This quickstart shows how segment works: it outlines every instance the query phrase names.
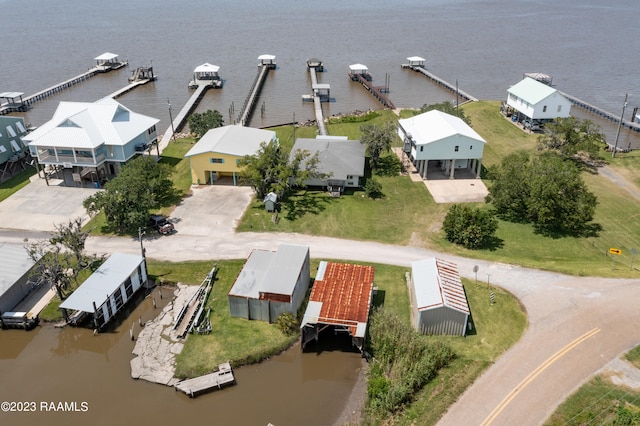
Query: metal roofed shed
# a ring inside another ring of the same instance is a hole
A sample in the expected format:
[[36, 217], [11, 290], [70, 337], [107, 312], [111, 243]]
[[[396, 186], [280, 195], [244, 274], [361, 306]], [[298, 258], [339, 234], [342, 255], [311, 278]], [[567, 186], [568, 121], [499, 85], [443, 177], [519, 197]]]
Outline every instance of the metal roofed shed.
[[302, 322], [301, 329], [302, 349], [312, 340], [318, 341], [320, 332], [331, 327], [336, 332], [347, 332], [352, 338], [352, 344], [362, 351], [364, 343], [373, 293], [374, 267], [361, 265], [321, 261], [318, 270]]
[[[112, 319], [133, 296], [138, 290], [147, 285], [147, 276], [146, 265], [143, 257], [138, 255], [114, 253], [77, 289], [60, 305], [64, 318], [71, 323], [79, 323], [80, 318], [92, 316], [93, 325], [95, 329], [101, 329]], [[71, 317], [68, 311], [76, 311]]]
[[0, 244], [0, 264], [2, 264], [2, 268], [0, 268], [0, 313], [4, 313], [13, 310], [15, 306], [31, 292], [34, 288], [29, 279], [29, 274], [34, 265], [34, 261], [32, 260], [23, 246], [4, 244]]
[[412, 270], [409, 285], [411, 304], [412, 323], [417, 330], [424, 334], [433, 335], [457, 335], [466, 336], [467, 327], [470, 312], [465, 292], [460, 279], [456, 264], [437, 258], [432, 258], [412, 262]]
[[281, 314], [287, 312], [296, 315], [298, 309], [304, 300], [310, 281], [310, 269], [309, 246], [283, 244], [278, 247], [277, 251], [253, 250], [249, 256], [228, 294], [230, 315], [234, 317], [272, 322]]

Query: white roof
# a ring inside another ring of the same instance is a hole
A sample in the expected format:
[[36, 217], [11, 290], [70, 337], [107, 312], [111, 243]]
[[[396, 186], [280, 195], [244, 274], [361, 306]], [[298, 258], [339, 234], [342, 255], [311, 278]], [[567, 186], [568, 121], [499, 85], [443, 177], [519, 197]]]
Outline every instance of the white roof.
[[258, 57], [258, 60], [273, 60], [277, 57], [274, 55], [267, 54], [263, 54]]
[[263, 250], [253, 250], [239, 274], [233, 286], [229, 291], [229, 295], [255, 299], [259, 299], [261, 292], [289, 295], [293, 294], [299, 276], [309, 254], [309, 246], [287, 244], [281, 244], [275, 252]]
[[443, 307], [447, 307], [463, 313], [469, 314], [470, 312], [464, 289], [462, 285], [456, 264], [436, 258], [431, 258], [412, 262], [412, 274], [416, 300], [416, 308], [420, 311], [428, 310]]
[[408, 60], [411, 62], [421, 62], [426, 61], [426, 59], [418, 56], [410, 56], [412, 57], [407, 57], [407, 61]]
[[25, 93], [21, 92], [3, 92], [1, 93], [0, 94], [0, 98], [16, 98], [21, 96]]
[[214, 152], [225, 154], [238, 156], [253, 155], [258, 151], [262, 142], [270, 142], [275, 139], [275, 132], [266, 130], [236, 125], [228, 125], [221, 127], [211, 129], [188, 151], [185, 157]]
[[108, 61], [114, 59], [118, 57], [118, 55], [113, 53], [107, 52], [93, 59], [95, 60], [99, 60]]
[[398, 121], [404, 132], [410, 134], [417, 145], [423, 145], [439, 141], [455, 135], [461, 135], [478, 141], [483, 143], [487, 143], [483, 138], [461, 119], [438, 110], [432, 110], [413, 117], [402, 119]]
[[357, 63], [359, 64], [353, 64], [349, 66], [349, 69], [352, 71], [367, 71], [368, 69], [369, 68], [365, 65], [361, 64]]
[[157, 119], [133, 112], [111, 98], [104, 98], [94, 103], [78, 102], [60, 102], [52, 119], [28, 135], [24, 136], [24, 140], [37, 147], [58, 147], [80, 149], [94, 149], [103, 144], [110, 145], [125, 145], [159, 122]]
[[142, 256], [138, 255], [119, 253], [113, 253], [97, 270], [60, 305], [60, 308], [76, 310], [92, 313], [94, 312], [93, 303], [99, 308], [107, 299], [138, 267], [143, 261]]
[[0, 269], [0, 297], [8, 290], [23, 276], [31, 269], [34, 263], [23, 246], [7, 244], [0, 244], [0, 264], [3, 266]]
[[211, 63], [206, 63], [199, 66], [194, 69], [194, 72], [218, 72], [220, 68], [219, 66], [210, 64]]
[[530, 77], [526, 77], [518, 83], [508, 89], [508, 93], [512, 94], [517, 97], [533, 105], [537, 104], [548, 97], [557, 92], [557, 90]]

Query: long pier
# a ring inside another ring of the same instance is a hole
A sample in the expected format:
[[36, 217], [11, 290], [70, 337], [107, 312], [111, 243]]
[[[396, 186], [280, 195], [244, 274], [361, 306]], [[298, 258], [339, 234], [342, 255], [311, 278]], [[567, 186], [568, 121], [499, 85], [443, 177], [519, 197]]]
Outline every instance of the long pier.
[[115, 92], [114, 92], [107, 96], [115, 99], [130, 91], [139, 86], [146, 84], [151, 81], [154, 81], [151, 79], [145, 79], [141, 80], [135, 81], [124, 87]]
[[215, 389], [215, 388], [220, 389], [224, 386], [236, 383], [229, 361], [219, 365], [218, 371], [198, 377], [181, 381], [175, 384], [175, 389], [183, 392], [193, 398], [199, 394]]
[[323, 113], [321, 105], [321, 95], [318, 89], [318, 85], [316, 72], [316, 68], [321, 71], [323, 70], [322, 63], [318, 61], [317, 64], [307, 61], [312, 83], [312, 88], [313, 94], [311, 95], [313, 98], [316, 121], [319, 130], [319, 134], [323, 136], [329, 135], [325, 124], [324, 119]]
[[369, 80], [361, 73], [349, 73], [349, 77], [350, 77], [352, 81], [356, 81], [362, 84], [362, 86], [366, 89], [386, 108], [395, 109], [395, 105], [393, 103], [383, 92], [388, 92], [388, 87], [384, 86], [373, 86]]
[[244, 104], [238, 117], [237, 123], [245, 127], [252, 114], [259, 94], [262, 89], [264, 82], [269, 71], [273, 67], [267, 64], [260, 63], [258, 72], [254, 81], [250, 92], [244, 103]]
[[558, 91], [561, 94], [567, 98], [572, 104], [585, 110], [593, 113], [611, 121], [617, 124], [622, 121], [622, 126], [623, 126], [637, 132], [640, 132], [640, 124], [630, 121], [623, 120], [620, 116], [581, 100], [564, 92]]
[[211, 85], [204, 85], [200, 84], [190, 98], [180, 111], [164, 134], [160, 142], [160, 152], [169, 142], [169, 140], [173, 137], [174, 131], [179, 132], [185, 124], [188, 116], [196, 107], [204, 95], [206, 91], [212, 87]]
[[406, 64], [401, 64], [402, 68], [409, 69], [421, 73], [438, 85], [448, 90], [461, 97], [467, 101], [476, 102], [478, 101], [478, 99], [463, 91], [456, 87], [458, 85], [454, 85], [438, 77], [425, 69], [422, 65]]

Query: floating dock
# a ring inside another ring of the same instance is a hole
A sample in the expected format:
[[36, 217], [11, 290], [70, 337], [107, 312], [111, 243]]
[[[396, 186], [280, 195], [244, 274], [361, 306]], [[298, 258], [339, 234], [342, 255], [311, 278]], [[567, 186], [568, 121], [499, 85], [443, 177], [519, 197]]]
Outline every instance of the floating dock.
[[253, 83], [252, 87], [248, 96], [245, 101], [237, 120], [236, 123], [246, 127], [255, 107], [255, 104], [260, 93], [269, 70], [276, 69], [275, 56], [271, 55], [262, 55], [257, 59], [259, 60], [258, 71], [256, 78]]
[[313, 100], [314, 105], [316, 120], [320, 135], [324, 136], [328, 135], [328, 133], [324, 120], [321, 102], [330, 100], [330, 84], [319, 84], [317, 81], [317, 77], [316, 72], [324, 72], [323, 62], [318, 59], [309, 59], [307, 62], [307, 67], [310, 73], [312, 84], [312, 95], [303, 95], [303, 100]]
[[235, 379], [229, 362], [220, 364], [216, 372], [194, 378], [181, 381], [175, 384], [175, 389], [183, 392], [193, 398], [198, 395], [212, 390], [219, 389], [228, 385], [235, 384]]
[[410, 62], [407, 64], [401, 64], [401, 67], [405, 69], [412, 69], [413, 71], [421, 73], [438, 85], [452, 92], [466, 101], [476, 102], [478, 99], [463, 91], [456, 86], [440, 78], [426, 70], [425, 65], [426, 59], [415, 56], [406, 58]]
[[372, 76], [370, 75], [366, 66], [361, 64], [355, 64], [350, 66], [349, 78], [353, 81], [359, 82], [366, 89], [386, 108], [395, 109], [393, 102], [384, 94], [389, 92], [389, 88], [388, 85], [382, 86], [375, 86], [371, 84]]

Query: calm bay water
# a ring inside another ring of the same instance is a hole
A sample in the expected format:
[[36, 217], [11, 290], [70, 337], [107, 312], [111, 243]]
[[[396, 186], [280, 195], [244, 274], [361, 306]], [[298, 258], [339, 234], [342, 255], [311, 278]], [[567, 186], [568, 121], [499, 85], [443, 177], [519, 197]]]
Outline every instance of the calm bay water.
[[[29, 95], [78, 74], [94, 65], [93, 57], [109, 50], [130, 61], [130, 68], [95, 77], [36, 104], [24, 117], [28, 123], [38, 126], [50, 119], [59, 101], [94, 101], [126, 85], [131, 71], [141, 65], [152, 65], [159, 79], [118, 99], [135, 111], [159, 118], [161, 133], [169, 124], [168, 100], [176, 114], [192, 93], [186, 86], [195, 67], [207, 61], [220, 66], [225, 88], [208, 92], [198, 110], [219, 109], [228, 124], [230, 108], [237, 116], [257, 72], [257, 56], [267, 53], [277, 55], [278, 69], [270, 73], [259, 102], [265, 106], [263, 116], [258, 109], [249, 125], [261, 127], [314, 117], [312, 105], [302, 103], [301, 95], [311, 92], [305, 61], [312, 56], [322, 59], [327, 69], [319, 81], [330, 84], [334, 101], [323, 106], [326, 115], [376, 108], [381, 105], [347, 77], [349, 64], [367, 64], [378, 86], [389, 76], [391, 100], [399, 107], [412, 107], [453, 99], [453, 95], [438, 88], [417, 74], [400, 68], [407, 56], [424, 56], [431, 71], [480, 99], [504, 99], [508, 86], [517, 83], [525, 72], [551, 73], [556, 88], [618, 114], [625, 94], [630, 93], [628, 112], [640, 104], [638, 13], [637, 0], [405, 0], [371, 0], [359, 3], [330, 0], [319, 2], [284, 0], [191, 0], [88, 1], [84, 0], [0, 0], [3, 28], [0, 32], [0, 91], [19, 91]], [[88, 401], [91, 409], [86, 413], [0, 416], [0, 424], [30, 424], [39, 419], [51, 424], [111, 424], [115, 420], [128, 424], [162, 424], [209, 419], [216, 424], [324, 425], [336, 418], [354, 382], [359, 364], [358, 354], [331, 351], [320, 354], [300, 354], [298, 347], [266, 363], [238, 370], [238, 386], [192, 400], [169, 389], [130, 379], [128, 365], [132, 348], [126, 327], [96, 338], [85, 330], [43, 328], [30, 333], [0, 330], [0, 375], [3, 379], [1, 400]], [[132, 316], [154, 314], [151, 307], [144, 303]]]

